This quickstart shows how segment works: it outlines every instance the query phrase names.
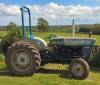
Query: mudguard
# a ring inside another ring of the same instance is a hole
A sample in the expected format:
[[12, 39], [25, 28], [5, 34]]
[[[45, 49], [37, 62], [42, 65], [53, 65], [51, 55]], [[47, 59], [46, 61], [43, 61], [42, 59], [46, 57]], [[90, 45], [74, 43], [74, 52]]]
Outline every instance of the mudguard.
[[47, 48], [47, 43], [41, 38], [37, 37], [33, 37], [32, 42], [34, 43], [38, 50], [42, 50], [46, 48]]

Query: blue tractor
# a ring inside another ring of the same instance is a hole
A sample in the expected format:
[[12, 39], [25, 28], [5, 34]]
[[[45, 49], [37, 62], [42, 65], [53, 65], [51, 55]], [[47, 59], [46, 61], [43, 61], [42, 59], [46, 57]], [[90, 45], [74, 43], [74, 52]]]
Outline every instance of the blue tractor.
[[[29, 8], [25, 7], [23, 7], [19, 10], [21, 10], [22, 20], [22, 36], [20, 40], [17, 40], [9, 46], [6, 55], [6, 62], [8, 70], [12, 73], [16, 75], [23, 76], [29, 75], [27, 76], [29, 76], [36, 72], [39, 69], [40, 65], [44, 65], [48, 63], [54, 63], [69, 64], [69, 68], [70, 72], [74, 78], [79, 79], [85, 79], [89, 74], [89, 70], [90, 72], [89, 66], [87, 62], [89, 59], [91, 55], [92, 51], [92, 47], [93, 47], [95, 43], [95, 39], [85, 38], [66, 38], [68, 39], [54, 35], [52, 35], [50, 39], [48, 44], [42, 39], [38, 37], [33, 36], [32, 33], [31, 19], [30, 12]], [[24, 13], [26, 13], [27, 12], [29, 16], [29, 37], [26, 36], [24, 21]]]

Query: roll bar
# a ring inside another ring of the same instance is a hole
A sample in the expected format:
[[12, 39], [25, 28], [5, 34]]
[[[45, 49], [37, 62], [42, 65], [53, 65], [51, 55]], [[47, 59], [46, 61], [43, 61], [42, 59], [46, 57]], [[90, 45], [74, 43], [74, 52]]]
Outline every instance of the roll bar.
[[22, 36], [25, 37], [25, 30], [24, 17], [24, 13], [27, 12], [28, 13], [29, 21], [29, 38], [32, 39], [33, 35], [32, 37], [32, 32], [31, 19], [31, 14], [29, 8], [25, 6], [24, 6], [20, 8], [21, 12], [22, 22]]

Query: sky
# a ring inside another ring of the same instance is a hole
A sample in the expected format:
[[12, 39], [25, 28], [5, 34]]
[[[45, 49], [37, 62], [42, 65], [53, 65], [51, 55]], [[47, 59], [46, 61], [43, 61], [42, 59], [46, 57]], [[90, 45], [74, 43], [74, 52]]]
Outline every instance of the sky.
[[[48, 21], [50, 25], [64, 25], [71, 24], [72, 22], [73, 17], [75, 19], [75, 23], [78, 24], [91, 24], [100, 23], [100, 0], [0, 0], [0, 27], [1, 25], [5, 26], [3, 25], [8, 25], [10, 21], [17, 23], [15, 24], [21, 25], [21, 14], [19, 9], [23, 6], [27, 6], [30, 10], [31, 11], [31, 15], [32, 25], [36, 25], [37, 24], [37, 20], [39, 17], [43, 17], [44, 18]], [[28, 25], [28, 17], [26, 13], [25, 16], [25, 25]]]

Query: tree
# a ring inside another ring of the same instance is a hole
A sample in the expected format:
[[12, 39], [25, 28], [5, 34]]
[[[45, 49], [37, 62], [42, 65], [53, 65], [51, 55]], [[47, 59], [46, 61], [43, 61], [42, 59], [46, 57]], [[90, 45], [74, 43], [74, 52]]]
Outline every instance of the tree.
[[10, 22], [7, 27], [7, 29], [9, 32], [9, 34], [21, 33], [21, 28], [16, 25], [16, 23], [12, 22]]
[[21, 37], [21, 29], [14, 23], [12, 22], [11, 21], [7, 27], [8, 31], [6, 36], [2, 37], [2, 39], [0, 43], [0, 48], [3, 53], [5, 53], [10, 45], [15, 42], [15, 41], [20, 39]]
[[90, 31], [91, 27], [87, 25], [80, 25], [79, 33], [80, 32], [88, 33]]
[[99, 34], [100, 36], [100, 24], [94, 24], [93, 28], [90, 30], [94, 33], [92, 34]]
[[37, 28], [40, 30], [44, 31], [43, 32], [48, 30], [48, 21], [41, 17], [42, 18], [38, 18]]
[[12, 30], [17, 28], [17, 27], [16, 23], [12, 22], [10, 22], [7, 27], [7, 30]]

